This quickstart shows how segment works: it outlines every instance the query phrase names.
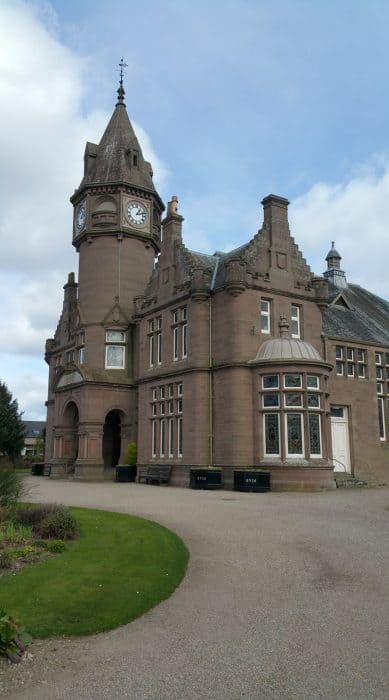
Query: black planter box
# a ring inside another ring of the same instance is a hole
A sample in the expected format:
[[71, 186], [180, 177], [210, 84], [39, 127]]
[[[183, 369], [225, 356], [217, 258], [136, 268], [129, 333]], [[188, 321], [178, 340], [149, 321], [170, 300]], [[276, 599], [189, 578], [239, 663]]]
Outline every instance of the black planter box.
[[43, 476], [44, 474], [44, 463], [33, 463], [31, 466], [31, 474], [37, 476]]
[[195, 489], [217, 489], [222, 487], [221, 479], [221, 471], [210, 470], [200, 469], [192, 469], [190, 472], [190, 488]]
[[244, 471], [234, 471], [234, 490], [240, 491], [261, 492], [265, 492], [270, 490], [270, 472]]
[[136, 465], [130, 466], [126, 465], [120, 466], [119, 464], [116, 468], [116, 482], [135, 482], [136, 477], [137, 469]]

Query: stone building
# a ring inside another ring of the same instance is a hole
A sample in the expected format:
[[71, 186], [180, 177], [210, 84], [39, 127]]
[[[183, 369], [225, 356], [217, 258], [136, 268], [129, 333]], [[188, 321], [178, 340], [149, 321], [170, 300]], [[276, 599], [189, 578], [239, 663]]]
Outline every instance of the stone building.
[[63, 309], [54, 338], [46, 341], [46, 359], [50, 367], [47, 412], [46, 462], [51, 465], [51, 476], [88, 480], [112, 478], [114, 466], [122, 461], [130, 440], [138, 444], [138, 465], [171, 464], [171, 484], [188, 486], [191, 467], [221, 469], [224, 487], [232, 487], [234, 470], [245, 468], [270, 470], [272, 489], [334, 488], [334, 470], [375, 483], [388, 479], [389, 303], [359, 287], [348, 283], [334, 244], [327, 256], [327, 268], [322, 277], [314, 276], [289, 231], [287, 199], [272, 194], [263, 199], [263, 225], [247, 244], [229, 253], [202, 254], [186, 249], [182, 235], [183, 221], [176, 196], [165, 207], [153, 183], [151, 165], [146, 162], [126, 111], [122, 82], [116, 107], [99, 144], [86, 143], [83, 180], [71, 198], [74, 209], [73, 244], [79, 254], [78, 282], [71, 272], [64, 287]]

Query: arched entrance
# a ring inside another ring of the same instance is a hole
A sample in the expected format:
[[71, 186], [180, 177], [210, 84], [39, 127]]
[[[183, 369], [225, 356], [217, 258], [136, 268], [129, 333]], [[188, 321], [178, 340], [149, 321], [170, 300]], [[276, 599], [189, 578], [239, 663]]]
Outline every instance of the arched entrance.
[[117, 466], [120, 460], [121, 446], [121, 415], [119, 410], [112, 410], [107, 414], [104, 425], [103, 438], [103, 452], [104, 468], [109, 469]]
[[63, 440], [63, 456], [66, 460], [67, 471], [71, 471], [74, 470], [74, 464], [78, 455], [78, 436], [79, 414], [77, 405], [71, 400], [66, 407], [63, 416], [64, 433]]

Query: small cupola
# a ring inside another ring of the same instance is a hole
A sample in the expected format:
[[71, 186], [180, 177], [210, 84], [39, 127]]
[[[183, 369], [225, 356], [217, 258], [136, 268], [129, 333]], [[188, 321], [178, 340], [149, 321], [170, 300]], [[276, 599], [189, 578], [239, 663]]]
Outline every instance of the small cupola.
[[348, 285], [347, 284], [346, 276], [344, 271], [340, 269], [341, 256], [335, 247], [335, 243], [336, 242], [332, 241], [332, 246], [328, 253], [326, 257], [327, 265], [327, 270], [323, 274], [330, 284], [339, 289], [347, 289]]

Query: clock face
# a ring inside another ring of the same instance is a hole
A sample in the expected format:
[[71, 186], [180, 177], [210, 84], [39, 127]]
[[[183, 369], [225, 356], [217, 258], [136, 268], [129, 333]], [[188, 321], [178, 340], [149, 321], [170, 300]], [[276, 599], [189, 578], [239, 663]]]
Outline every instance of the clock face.
[[132, 201], [128, 204], [127, 211], [127, 215], [130, 222], [138, 226], [141, 226], [145, 224], [147, 217], [147, 211], [144, 205], [143, 205], [137, 201]]
[[86, 209], [85, 204], [81, 204], [78, 209], [76, 214], [75, 223], [76, 228], [77, 232], [79, 232], [84, 228], [86, 221]]

